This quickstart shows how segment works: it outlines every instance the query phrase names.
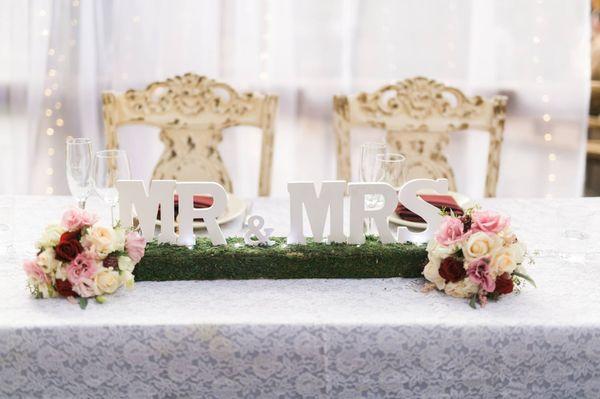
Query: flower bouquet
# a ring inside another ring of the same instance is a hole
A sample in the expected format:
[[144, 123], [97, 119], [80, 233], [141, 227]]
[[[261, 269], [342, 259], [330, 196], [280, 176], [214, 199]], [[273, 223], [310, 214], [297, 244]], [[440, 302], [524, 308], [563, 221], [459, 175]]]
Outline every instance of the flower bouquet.
[[534, 282], [527, 274], [523, 266], [526, 255], [526, 248], [511, 231], [509, 218], [493, 211], [472, 208], [467, 210], [463, 216], [459, 217], [453, 214], [445, 214], [441, 226], [427, 246], [428, 262], [423, 271], [424, 277], [432, 283], [427, 288], [431, 289], [436, 288], [454, 297], [469, 298], [469, 305], [475, 309], [477, 303], [483, 306], [490, 300], [495, 300], [520, 288], [525, 279], [535, 286]]
[[134, 282], [133, 270], [144, 254], [146, 242], [142, 236], [135, 231], [128, 231], [118, 226], [111, 228], [104, 227], [97, 224], [98, 217], [80, 209], [74, 208], [65, 212], [60, 223], [47, 226], [41, 238], [37, 243], [38, 252], [36, 259], [24, 261], [24, 270], [28, 277], [28, 285], [35, 298], [45, 298], [61, 296], [73, 301], [77, 300], [82, 308], [86, 307], [89, 298], [95, 298], [100, 304], [105, 301], [104, 294], [113, 294], [121, 285], [132, 289]]

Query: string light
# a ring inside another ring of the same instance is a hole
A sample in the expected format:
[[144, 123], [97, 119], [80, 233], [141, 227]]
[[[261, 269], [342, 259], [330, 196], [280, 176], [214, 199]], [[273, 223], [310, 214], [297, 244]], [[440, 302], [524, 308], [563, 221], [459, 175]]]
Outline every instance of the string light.
[[53, 147], [49, 147], [47, 151], [47, 152], [50, 157], [54, 156], [55, 152], [55, 149]]
[[54, 135], [54, 129], [52, 128], [48, 128], [46, 129], [46, 133], [49, 137], [50, 136]]
[[52, 116], [52, 110], [50, 109], [46, 109], [45, 114], [48, 117]]
[[46, 189], [46, 194], [50, 195], [53, 194], [54, 190], [52, 186], [48, 186]]
[[[541, 0], [537, 1], [538, 6], [537, 11], [538, 15], [535, 18], [534, 31], [532, 35], [533, 51], [534, 53], [531, 60], [537, 73], [541, 72], [540, 67], [542, 60], [540, 57], [539, 50], [540, 44], [543, 42], [541, 25], [544, 23], [545, 19], [542, 14], [543, 10], [542, 7], [538, 7], [544, 2]], [[543, 93], [540, 97], [541, 102], [543, 105], [541, 118], [544, 123], [544, 130], [543, 138], [545, 142], [549, 144], [553, 141], [553, 135], [549, 129], [549, 125], [552, 120], [552, 116], [548, 111], [546, 104], [549, 104], [550, 100], [549, 94]], [[556, 153], [550, 150], [547, 155], [549, 173], [546, 180], [550, 183], [556, 182], [557, 176], [554, 172], [557, 159]], [[544, 77], [539, 73], [535, 78], [535, 82], [539, 85], [544, 85]], [[549, 190], [546, 194], [546, 198], [551, 198], [552, 194]]]
[[62, 118], [57, 118], [55, 124], [56, 122], [56, 126], [61, 127], [64, 125], [64, 122]]
[[53, 168], [49, 167], [51, 168], [47, 168], [46, 173], [46, 174], [50, 176], [54, 174], [54, 172]]
[[44, 95], [47, 97], [50, 97], [52, 94], [52, 90], [50, 88], [46, 88], [44, 91]]

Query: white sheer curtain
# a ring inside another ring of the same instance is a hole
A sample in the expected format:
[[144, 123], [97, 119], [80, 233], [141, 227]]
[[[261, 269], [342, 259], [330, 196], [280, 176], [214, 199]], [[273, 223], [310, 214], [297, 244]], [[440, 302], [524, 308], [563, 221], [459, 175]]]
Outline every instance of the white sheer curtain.
[[[240, 90], [265, 90], [280, 96], [280, 108], [277, 122], [272, 195], [286, 195], [286, 181], [301, 179], [319, 180], [335, 178], [334, 140], [332, 128], [332, 94], [372, 90], [389, 81], [421, 75], [454, 85], [471, 94], [492, 95], [499, 92], [510, 96], [498, 196], [574, 196], [582, 193], [585, 156], [584, 150], [589, 92], [589, 3], [584, 0], [565, 2], [560, 0], [384, 1], [351, 0], [323, 1], [314, 0], [140, 1], [39, 0], [35, 1], [0, 0], [0, 135], [4, 156], [0, 158], [0, 192], [67, 194], [64, 172], [64, 140], [68, 135], [93, 137], [97, 148], [104, 146], [100, 113], [100, 91], [145, 87], [150, 82], [191, 71], [227, 81]], [[260, 133], [254, 129], [238, 128], [227, 132], [221, 149], [239, 195], [256, 195]], [[453, 134], [449, 158], [457, 174], [459, 189], [475, 197], [482, 195], [487, 136], [479, 131], [467, 135]], [[121, 129], [121, 139], [132, 160], [134, 177], [147, 179], [162, 148], [155, 129], [132, 127]], [[355, 149], [361, 141], [381, 136], [381, 132], [361, 130], [352, 135]]]

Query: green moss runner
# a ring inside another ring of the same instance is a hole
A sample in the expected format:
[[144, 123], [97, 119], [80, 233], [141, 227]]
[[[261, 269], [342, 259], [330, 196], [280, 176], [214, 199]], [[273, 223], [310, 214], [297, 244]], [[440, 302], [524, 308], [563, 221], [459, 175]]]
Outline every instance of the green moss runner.
[[363, 245], [313, 243], [309, 241], [306, 245], [286, 245], [286, 238], [282, 237], [271, 238], [276, 244], [269, 247], [246, 247], [242, 237], [227, 238], [228, 246], [213, 246], [207, 238], [199, 238], [193, 248], [164, 244], [148, 243], [144, 257], [136, 267], [134, 272], [136, 281], [207, 280], [222, 279], [294, 279], [317, 278], [366, 278], [419, 277], [427, 260], [426, 246], [410, 244], [381, 244], [376, 237], [368, 236]]

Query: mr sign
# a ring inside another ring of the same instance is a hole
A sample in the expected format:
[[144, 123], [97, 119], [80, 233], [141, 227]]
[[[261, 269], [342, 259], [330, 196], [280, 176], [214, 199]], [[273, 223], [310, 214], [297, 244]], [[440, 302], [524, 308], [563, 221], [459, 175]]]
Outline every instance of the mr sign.
[[[404, 184], [398, 193], [387, 183], [347, 183], [343, 181], [324, 181], [318, 193], [314, 182], [288, 182], [288, 190], [290, 197], [290, 232], [286, 241], [290, 244], [305, 244], [303, 209], [306, 213], [315, 242], [346, 242], [350, 244], [362, 244], [365, 240], [363, 221], [368, 218], [373, 220], [382, 243], [407, 242], [422, 243], [428, 241], [441, 222], [442, 218], [437, 208], [422, 199], [416, 194], [423, 190], [432, 190], [442, 194], [448, 194], [448, 180], [415, 179]], [[133, 223], [132, 207], [136, 210], [142, 234], [148, 242], [155, 238], [156, 217], [160, 205], [161, 215], [160, 232], [156, 238], [159, 242], [190, 246], [196, 241], [192, 223], [195, 218], [202, 218], [204, 222], [213, 245], [225, 245], [226, 241], [216, 219], [226, 210], [228, 198], [223, 186], [210, 182], [178, 182], [171, 180], [153, 180], [149, 192], [142, 181], [122, 180], [116, 183], [119, 194], [121, 224], [125, 227], [131, 227]], [[405, 227], [399, 227], [395, 236], [388, 227], [388, 218], [393, 212], [398, 202], [427, 221], [427, 228], [421, 232], [411, 232]], [[213, 196], [213, 206], [198, 209], [193, 207], [193, 196], [202, 194]], [[349, 195], [349, 235], [344, 233], [344, 195], [347, 188]], [[174, 224], [173, 198], [176, 192], [179, 196], [179, 234], [175, 233]], [[382, 198], [381, 206], [375, 209], [366, 209], [365, 198], [374, 194]], [[325, 238], [325, 224], [329, 213], [329, 234]]]

